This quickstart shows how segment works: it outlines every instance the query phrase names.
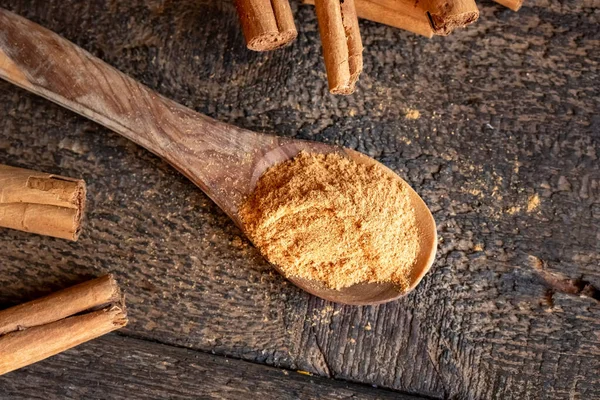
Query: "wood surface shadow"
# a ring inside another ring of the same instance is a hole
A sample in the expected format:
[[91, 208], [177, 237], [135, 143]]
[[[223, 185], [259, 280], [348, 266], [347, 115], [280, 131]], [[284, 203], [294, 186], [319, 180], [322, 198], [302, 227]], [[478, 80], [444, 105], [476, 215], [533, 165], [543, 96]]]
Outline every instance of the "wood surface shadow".
[[[101, 274], [89, 267], [89, 271], [78, 271], [77, 275], [69, 274], [59, 274], [41, 273], [36, 275], [26, 276], [19, 276], [11, 278], [2, 277], [2, 287], [0, 291], [0, 310], [8, 308], [40, 298], [61, 290], [90, 280], [99, 277]], [[38, 269], [38, 271], [43, 271], [43, 269]]]

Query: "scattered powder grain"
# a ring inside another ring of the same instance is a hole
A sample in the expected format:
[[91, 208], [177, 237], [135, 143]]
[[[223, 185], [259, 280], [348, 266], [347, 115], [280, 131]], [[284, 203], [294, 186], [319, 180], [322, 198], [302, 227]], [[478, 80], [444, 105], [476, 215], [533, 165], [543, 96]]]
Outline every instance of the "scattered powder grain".
[[406, 109], [405, 112], [405, 118], [411, 120], [416, 120], [420, 118], [420, 113], [418, 110], [414, 109]]
[[419, 250], [418, 233], [414, 213], [405, 184], [391, 177], [379, 166], [366, 166], [337, 154], [320, 155], [302, 152], [294, 158], [268, 169], [259, 180], [256, 189], [241, 207], [241, 218], [251, 239], [269, 261], [279, 266], [285, 275], [320, 281], [330, 288], [339, 289], [361, 282], [393, 282], [403, 289], [407, 288], [412, 267]]
[[535, 210], [539, 207], [540, 203], [540, 199], [537, 193], [533, 195], [528, 198], [527, 212], [531, 212]]

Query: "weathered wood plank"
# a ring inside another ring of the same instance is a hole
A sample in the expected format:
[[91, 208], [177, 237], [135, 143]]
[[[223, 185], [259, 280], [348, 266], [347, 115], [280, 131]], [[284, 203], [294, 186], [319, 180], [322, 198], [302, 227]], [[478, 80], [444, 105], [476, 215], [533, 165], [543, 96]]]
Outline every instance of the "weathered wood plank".
[[7, 84], [0, 83], [0, 162], [83, 178], [90, 184], [87, 226], [78, 244], [8, 231], [0, 233], [0, 306], [14, 304], [108, 271], [115, 271], [128, 294], [131, 320], [127, 334], [267, 364], [354, 380], [436, 397], [525, 399], [542, 395], [549, 399], [600, 397], [600, 308], [597, 300], [558, 292], [551, 296], [551, 287], [538, 271], [540, 262], [548, 272], [600, 286], [600, 195], [599, 144], [598, 16], [587, 2], [531, 1], [517, 14], [496, 5], [482, 4], [479, 23], [445, 38], [426, 39], [372, 23], [361, 23], [365, 47], [365, 71], [356, 94], [346, 99], [328, 96], [315, 20], [311, 7], [295, 7], [299, 38], [292, 46], [266, 55], [246, 51], [233, 8], [228, 2], [106, 1], [77, 2], [0, 0], [0, 4], [56, 31], [158, 91], [203, 113], [250, 129], [341, 144], [372, 155], [404, 176], [434, 210], [441, 239], [437, 263], [418, 289], [404, 300], [377, 307], [341, 307], [309, 297], [275, 274], [218, 208], [163, 162], [134, 145], [81, 118]]
[[304, 375], [299, 373], [185, 349], [114, 335], [108, 335], [36, 364], [0, 377], [0, 397], [8, 399], [74, 399], [78, 398], [127, 399], [247, 399], [251, 398], [274, 399], [385, 399], [410, 400], [418, 397], [325, 378]]

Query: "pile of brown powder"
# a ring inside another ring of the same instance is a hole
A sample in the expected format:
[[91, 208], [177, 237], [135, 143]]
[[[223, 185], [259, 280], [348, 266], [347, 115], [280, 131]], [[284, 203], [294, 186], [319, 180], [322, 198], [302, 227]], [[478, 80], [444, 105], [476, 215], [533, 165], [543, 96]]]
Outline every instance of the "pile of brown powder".
[[366, 166], [336, 154], [321, 155], [302, 152], [293, 159], [277, 165], [267, 170], [259, 180], [256, 189], [241, 207], [241, 217], [251, 239], [269, 261], [279, 266], [286, 275], [321, 281], [330, 288], [339, 289], [361, 282], [392, 282], [406, 290], [412, 268], [419, 250], [418, 233], [414, 213], [405, 184], [391, 177], [379, 166]]

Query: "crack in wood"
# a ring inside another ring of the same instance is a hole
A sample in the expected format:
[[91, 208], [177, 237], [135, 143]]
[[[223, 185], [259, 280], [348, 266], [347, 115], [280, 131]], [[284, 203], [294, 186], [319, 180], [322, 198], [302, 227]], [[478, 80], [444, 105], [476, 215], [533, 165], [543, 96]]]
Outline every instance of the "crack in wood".
[[583, 276], [575, 279], [566, 278], [561, 274], [548, 271], [546, 262], [532, 255], [528, 255], [528, 259], [532, 267], [537, 274], [545, 283], [549, 287], [543, 296], [551, 308], [553, 305], [553, 295], [557, 292], [580, 297], [588, 297], [600, 303], [600, 289], [596, 288], [592, 283], [583, 279]]
[[315, 328], [312, 325], [311, 329], [316, 346], [318, 351], [320, 355], [324, 366], [326, 370], [326, 376], [330, 378], [335, 378], [335, 375], [333, 375], [332, 370], [328, 362], [324, 352], [319, 342]]

